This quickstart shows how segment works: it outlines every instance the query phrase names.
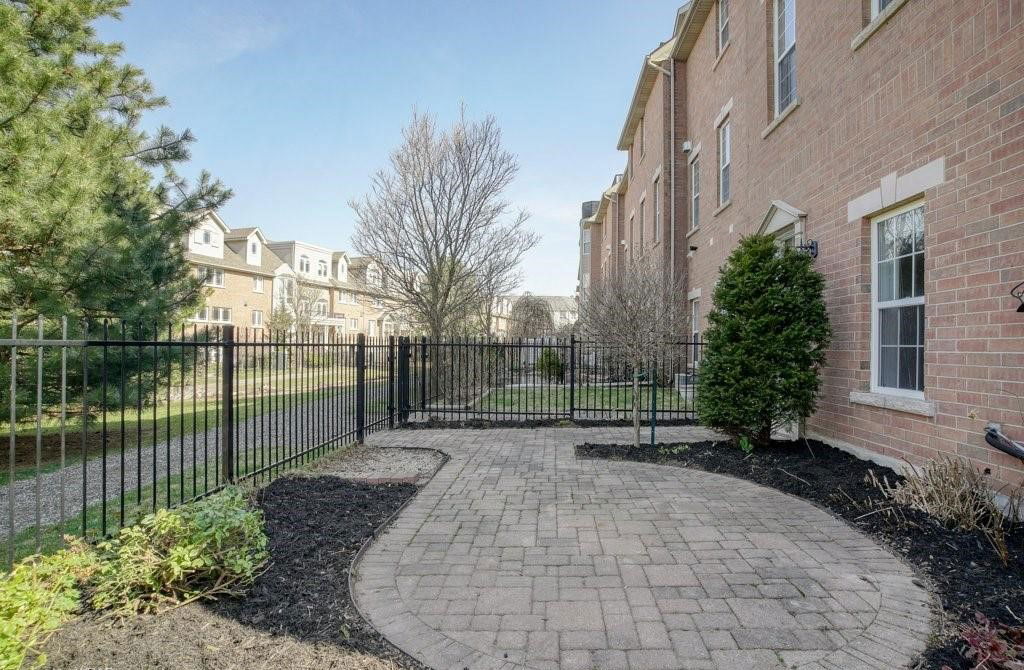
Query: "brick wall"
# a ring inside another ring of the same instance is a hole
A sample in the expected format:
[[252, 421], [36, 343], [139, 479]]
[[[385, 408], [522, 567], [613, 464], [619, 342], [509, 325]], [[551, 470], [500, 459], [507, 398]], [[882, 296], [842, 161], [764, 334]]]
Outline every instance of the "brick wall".
[[[685, 64], [683, 137], [700, 146], [702, 195], [701, 228], [684, 242], [699, 247], [688, 259], [689, 287], [701, 289], [707, 310], [719, 266], [742, 235], [757, 232], [772, 200], [781, 200], [805, 212], [804, 238], [818, 240], [821, 252], [815, 266], [826, 276], [829, 312], [835, 332], [819, 411], [809, 424], [810, 432], [915, 463], [946, 453], [968, 457], [1003, 481], [1019, 483], [1024, 477], [1023, 464], [984, 445], [983, 430], [988, 421], [1000, 422], [1009, 435], [1024, 440], [1024, 426], [1017, 398], [1024, 398], [1024, 314], [1017, 314], [1009, 290], [1024, 278], [1024, 16], [1022, 0], [909, 0], [855, 50], [850, 44], [866, 25], [862, 2], [822, 0], [797, 3], [797, 89], [800, 105], [765, 135], [772, 120], [769, 22], [772, 3], [731, 3], [731, 45], [718, 57], [713, 22], [708, 20]], [[870, 391], [872, 274], [869, 218], [902, 200], [921, 200], [925, 214], [925, 399], [934, 406], [934, 417], [851, 402], [851, 393]], [[715, 119], [732, 100], [732, 203], [714, 216], [717, 154]]]

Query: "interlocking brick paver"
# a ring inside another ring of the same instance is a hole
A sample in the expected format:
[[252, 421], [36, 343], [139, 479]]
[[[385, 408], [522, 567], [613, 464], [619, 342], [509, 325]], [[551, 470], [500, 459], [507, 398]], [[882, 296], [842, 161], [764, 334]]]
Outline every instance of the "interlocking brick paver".
[[[930, 599], [905, 565], [864, 535], [809, 503], [744, 481], [688, 469], [575, 458], [574, 445], [586, 442], [624, 442], [630, 438], [628, 428], [546, 428], [526, 429], [392, 431], [371, 436], [370, 441], [391, 447], [424, 447], [442, 450], [452, 458], [366, 551], [353, 571], [353, 598], [368, 620], [399, 647], [433, 668], [496, 668], [608, 670], [799, 667], [816, 668], [892, 668], [908, 665], [921, 650], [930, 631]], [[713, 439], [715, 434], [697, 427], [661, 428], [661, 439], [677, 441]]]

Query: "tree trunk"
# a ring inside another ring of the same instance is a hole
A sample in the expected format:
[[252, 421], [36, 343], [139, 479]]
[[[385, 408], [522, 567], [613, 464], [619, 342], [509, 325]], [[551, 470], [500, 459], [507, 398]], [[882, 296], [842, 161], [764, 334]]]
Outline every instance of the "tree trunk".
[[633, 390], [632, 394], [633, 408], [634, 447], [639, 448], [640, 444], [640, 401], [639, 378], [638, 373], [634, 372], [633, 379]]

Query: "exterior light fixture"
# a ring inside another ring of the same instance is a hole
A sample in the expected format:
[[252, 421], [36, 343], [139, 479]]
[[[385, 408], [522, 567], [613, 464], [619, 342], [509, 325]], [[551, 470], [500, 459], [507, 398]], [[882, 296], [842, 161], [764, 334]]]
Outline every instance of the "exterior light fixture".
[[1011, 290], [1011, 295], [1019, 300], [1021, 304], [1017, 307], [1016, 311], [1024, 314], [1024, 282], [1022, 282]]
[[817, 259], [819, 252], [819, 246], [817, 240], [808, 240], [807, 242], [796, 246], [796, 249], [807, 253], [812, 258]]

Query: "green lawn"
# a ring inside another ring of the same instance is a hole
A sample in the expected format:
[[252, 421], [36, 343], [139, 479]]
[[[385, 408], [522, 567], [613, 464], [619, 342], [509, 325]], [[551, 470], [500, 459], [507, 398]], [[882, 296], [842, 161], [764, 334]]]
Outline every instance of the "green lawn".
[[[568, 387], [552, 385], [548, 387], [494, 389], [476, 402], [472, 408], [484, 412], [568, 412], [570, 403]], [[575, 407], [579, 410], [632, 410], [632, 387], [588, 387], [576, 389]], [[687, 400], [674, 389], [658, 388], [655, 394], [655, 408], [659, 411], [682, 411], [692, 409], [692, 400]], [[648, 411], [651, 405], [651, 390], [649, 386], [641, 388], [641, 410]]]
[[[119, 451], [123, 433], [126, 450], [174, 439], [182, 433], [201, 433], [216, 428], [222, 411], [221, 398], [212, 395], [208, 398], [192, 398], [187, 387], [184, 402], [173, 398], [168, 406], [165, 393], [160, 394], [157, 405], [143, 406], [140, 419], [137, 407], [125, 407], [123, 430], [120, 410], [107, 410], [107, 453]], [[293, 376], [290, 381], [250, 379], [238, 378], [235, 405], [236, 422], [314, 399], [317, 393], [327, 394], [354, 388], [354, 383], [328, 387], [323, 381], [310, 382]], [[34, 425], [22, 424], [16, 431], [16, 456], [15, 481], [35, 476], [36, 431]], [[42, 473], [52, 472], [60, 467], [60, 428], [58, 419], [47, 416], [42, 425]], [[82, 462], [82, 419], [80, 409], [68, 413], [65, 429], [65, 463], [69, 465]], [[103, 413], [89, 418], [85, 453], [87, 460], [103, 454]], [[0, 473], [0, 486], [9, 481], [9, 471], [6, 461]], [[260, 381], [267, 381], [267, 388], [260, 396]], [[9, 433], [5, 428], [0, 434], [5, 444]], [[338, 380], [345, 380], [339, 372]]]

